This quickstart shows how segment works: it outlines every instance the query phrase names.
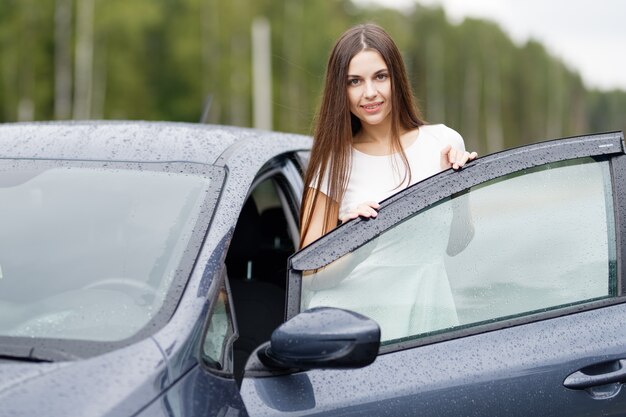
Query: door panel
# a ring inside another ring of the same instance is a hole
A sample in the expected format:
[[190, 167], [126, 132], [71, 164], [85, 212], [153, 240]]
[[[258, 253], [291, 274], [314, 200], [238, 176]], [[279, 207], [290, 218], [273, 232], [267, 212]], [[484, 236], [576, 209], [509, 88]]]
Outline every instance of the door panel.
[[[250, 416], [313, 415], [333, 410], [332, 415], [453, 416], [574, 416], [603, 415], [626, 409], [626, 396], [620, 391], [614, 397], [599, 401], [593, 397], [598, 394], [564, 388], [563, 383], [568, 375], [589, 365], [626, 357], [626, 306], [619, 305], [606, 308], [433, 344], [382, 355], [371, 365], [363, 369], [346, 371], [314, 371], [276, 378], [245, 379], [241, 392]], [[285, 391], [293, 389], [292, 381], [298, 381], [299, 396], [291, 395], [294, 401], [279, 408], [277, 401]]]

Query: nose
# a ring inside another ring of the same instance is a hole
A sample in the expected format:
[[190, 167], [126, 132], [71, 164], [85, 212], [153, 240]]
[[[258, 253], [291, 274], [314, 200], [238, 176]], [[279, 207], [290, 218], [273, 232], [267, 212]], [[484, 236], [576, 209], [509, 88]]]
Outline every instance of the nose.
[[364, 97], [367, 99], [372, 99], [376, 97], [377, 93], [377, 91], [374, 84], [371, 80], [367, 80], [365, 83], [365, 88]]

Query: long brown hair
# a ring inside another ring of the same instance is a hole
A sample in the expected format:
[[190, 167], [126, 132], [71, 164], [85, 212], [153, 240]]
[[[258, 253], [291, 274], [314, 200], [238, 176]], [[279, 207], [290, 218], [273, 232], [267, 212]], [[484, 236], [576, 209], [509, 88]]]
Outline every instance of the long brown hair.
[[[402, 57], [396, 45], [389, 35], [378, 25], [369, 23], [352, 27], [342, 34], [332, 50], [328, 61], [321, 104], [315, 120], [314, 131], [314, 140], [309, 163], [304, 178], [305, 190], [301, 207], [301, 246], [311, 224], [311, 218], [318, 196], [316, 189], [325, 193], [335, 204], [327, 204], [324, 213], [324, 235], [337, 225], [339, 207], [348, 184], [353, 136], [361, 130], [361, 121], [350, 112], [349, 100], [347, 95], [348, 69], [351, 59], [358, 53], [364, 50], [371, 50], [379, 52], [388, 67], [391, 83], [391, 125], [392, 153], [396, 152], [400, 155], [410, 179], [410, 167], [400, 141], [401, 131], [415, 129], [424, 124], [414, 99]], [[321, 190], [323, 178], [328, 178], [328, 190]]]

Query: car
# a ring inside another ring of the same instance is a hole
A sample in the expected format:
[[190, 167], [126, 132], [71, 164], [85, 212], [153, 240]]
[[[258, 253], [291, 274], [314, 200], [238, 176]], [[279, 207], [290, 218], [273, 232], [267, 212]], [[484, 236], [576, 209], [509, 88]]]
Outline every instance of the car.
[[[248, 279], [250, 288], [265, 284], [252, 279], [265, 272], [276, 274], [264, 287], [268, 296], [284, 295], [286, 260], [293, 253], [298, 234], [297, 215], [302, 186], [303, 153], [311, 149], [310, 137], [231, 127], [181, 123], [88, 121], [0, 124], [0, 406], [1, 416], [246, 415], [232, 372], [233, 364], [242, 369], [247, 339], [242, 330], [234, 363], [231, 349], [238, 328], [225, 326], [218, 318], [231, 317], [225, 265], [229, 264], [229, 281]], [[284, 298], [262, 315], [267, 335], [284, 320]], [[253, 236], [244, 224], [231, 244], [238, 218], [243, 222], [257, 221], [265, 228]], [[239, 297], [262, 297], [244, 292]], [[246, 199], [246, 213], [239, 213]]]
[[[0, 415], [223, 416], [368, 415], [586, 415], [619, 414], [625, 409], [626, 310], [622, 274], [626, 250], [626, 160], [623, 133], [614, 132], [542, 142], [481, 157], [459, 171], [443, 171], [382, 201], [377, 218], [351, 220], [297, 252], [299, 200], [304, 188], [302, 177], [312, 142], [306, 136], [232, 127], [156, 122], [110, 122], [0, 124]], [[453, 307], [453, 320], [441, 320], [443, 309]]]

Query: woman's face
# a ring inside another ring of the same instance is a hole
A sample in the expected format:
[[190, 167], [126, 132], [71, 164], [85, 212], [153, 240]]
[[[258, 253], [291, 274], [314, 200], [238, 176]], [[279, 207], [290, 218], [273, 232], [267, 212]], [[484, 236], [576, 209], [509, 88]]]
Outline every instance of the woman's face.
[[376, 125], [388, 120], [391, 110], [391, 82], [388, 69], [382, 57], [377, 51], [369, 50], [362, 50], [351, 59], [348, 69], [347, 89], [350, 105], [350, 110], [363, 124]]

